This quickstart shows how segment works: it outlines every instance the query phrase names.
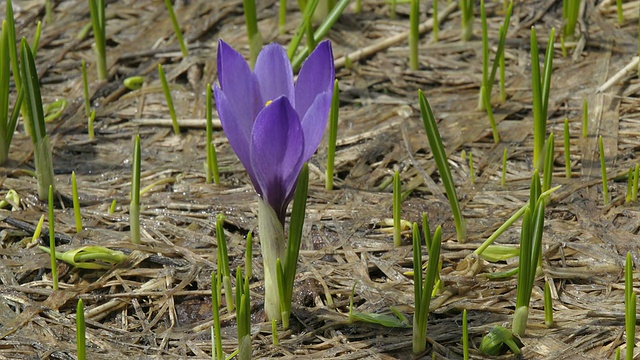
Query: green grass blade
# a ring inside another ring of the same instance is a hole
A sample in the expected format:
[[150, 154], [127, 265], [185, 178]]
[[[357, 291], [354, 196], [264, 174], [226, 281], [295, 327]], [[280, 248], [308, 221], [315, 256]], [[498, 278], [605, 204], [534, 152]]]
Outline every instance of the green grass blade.
[[550, 90], [551, 78], [553, 67], [553, 56], [554, 46], [555, 32], [555, 28], [552, 28], [548, 40], [545, 55], [545, 60], [544, 64], [542, 80], [541, 84], [542, 110], [542, 115], [544, 118], [545, 124], [546, 126], [546, 121], [548, 109], [549, 96]]
[[277, 323], [276, 319], [272, 319], [271, 323], [272, 331], [272, 345], [274, 346], [278, 346], [279, 344], [278, 334]]
[[25, 101], [27, 108], [28, 119], [27, 124], [32, 135], [32, 139], [35, 145], [40, 140], [44, 138], [46, 134], [44, 119], [44, 115], [38, 75], [32, 51], [24, 38], [21, 40], [21, 61], [20, 65], [21, 71], [21, 76], [25, 83]]
[[94, 128], [95, 116], [96, 113], [94, 108], [94, 110], [92, 110], [89, 117], [88, 118], [88, 135], [89, 139], [93, 140], [95, 136]]
[[487, 113], [489, 120], [492, 132], [494, 143], [499, 143], [500, 139], [492, 108], [490, 102], [489, 95], [487, 91], [485, 86], [481, 86], [481, 96], [484, 106], [483, 106]]
[[80, 207], [79, 202], [77, 185], [75, 171], [72, 171], [72, 177], [71, 175], [72, 185], [72, 194], [74, 214], [76, 229], [77, 234], [83, 230], [82, 224], [82, 217], [80, 211]]
[[[286, 255], [284, 263], [284, 284], [285, 298], [280, 300], [285, 304], [287, 314], [290, 314], [291, 303], [293, 292], [293, 287], [298, 260], [303, 230], [309, 180], [309, 169], [307, 164], [305, 163], [298, 177], [298, 182], [294, 194], [290, 222], [288, 240], [286, 247]], [[283, 316], [283, 326], [286, 330], [285, 323], [285, 319]], [[288, 325], [288, 317], [286, 320]]]
[[51, 273], [53, 285], [53, 290], [58, 290], [58, 273], [56, 260], [55, 237], [55, 225], [53, 187], [49, 185], [48, 195], [48, 209], [49, 231], [49, 238], [50, 260], [51, 267], [52, 273]]
[[401, 244], [401, 193], [401, 185], [398, 171], [395, 171], [393, 179], [393, 218], [393, 234], [394, 246], [399, 247]]
[[466, 236], [466, 223], [461, 212], [453, 180], [450, 169], [448, 165], [447, 158], [432, 110], [423, 92], [419, 89], [419, 99], [422, 118], [429, 142], [431, 150], [434, 156], [435, 161], [449, 200], [456, 227], [457, 239], [461, 242], [465, 242]]
[[256, 8], [255, 0], [243, 0], [243, 6], [248, 39], [250, 52], [250, 63], [252, 70], [256, 60], [259, 53], [262, 48], [262, 38], [259, 31], [257, 23], [257, 19]]
[[635, 337], [636, 317], [637, 319], [636, 306], [637, 297], [633, 289], [633, 266], [630, 252], [627, 253], [625, 267], [625, 308], [626, 354], [626, 360], [633, 360], [634, 356]]
[[[414, 295], [415, 303], [416, 305], [421, 303], [422, 296], [425, 296], [422, 292], [422, 286], [423, 282], [422, 275], [422, 258], [421, 241], [419, 233], [417, 224], [414, 223], [412, 229], [413, 260], [413, 269]], [[421, 308], [418, 306], [416, 306], [414, 316], [419, 319], [421, 318]], [[425, 295], [429, 297], [429, 294]]]
[[463, 308], [462, 321], [462, 334], [463, 356], [463, 360], [468, 360], [469, 358], [469, 344], [468, 331], [467, 310]]
[[531, 245], [531, 212], [529, 207], [526, 206], [522, 223], [520, 242], [520, 247], [519, 264], [517, 284], [516, 309], [523, 306], [527, 306], [525, 302], [530, 268], [529, 269], [532, 248]]
[[467, 41], [471, 39], [473, 35], [473, 19], [474, 15], [473, 8], [473, 0], [459, 0], [459, 6], [461, 13], [461, 41]]
[[531, 247], [531, 256], [529, 260], [529, 264], [527, 286], [526, 291], [525, 306], [529, 305], [537, 268], [540, 261], [542, 245], [542, 238], [544, 227], [544, 221], [545, 199], [539, 197], [536, 207], [536, 211], [531, 220], [531, 234], [532, 240]]
[[[293, 59], [298, 49], [298, 47], [303, 37], [308, 26], [307, 22], [311, 21], [313, 13], [318, 5], [319, 0], [312, 0], [307, 2], [303, 8], [302, 19], [294, 35], [289, 43], [287, 50], [287, 54], [290, 60], [294, 60]], [[304, 50], [308, 52], [308, 49]]]
[[173, 129], [175, 135], [180, 135], [180, 129], [174, 107], [171, 94], [169, 87], [164, 70], [161, 64], [158, 64], [158, 72], [164, 94], [172, 121]]
[[282, 36], [286, 31], [286, 15], [287, 9], [286, 4], [286, 0], [279, 0], [279, 18], [278, 22], [279, 26], [279, 32]]
[[438, 0], [433, 0], [432, 7], [432, 39], [434, 43], [438, 42], [439, 36], [439, 30], [440, 24], [439, 26], [438, 9]]
[[426, 213], [422, 213], [422, 221], [423, 235], [425, 239], [425, 243], [427, 247], [427, 248], [431, 248], [432, 244], [432, 237], [429, 223], [428, 218]]
[[607, 182], [608, 182], [607, 175], [605, 158], [603, 142], [601, 134], [598, 139], [598, 145], [600, 156], [601, 173], [602, 177], [603, 191], [602, 189], [603, 197], [603, 204], [606, 205], [608, 204], [610, 200]]
[[98, 79], [102, 81], [106, 80], [108, 77], [106, 58], [106, 31], [105, 4], [104, 0], [88, 0], [91, 20], [94, 36], [94, 45], [93, 45], [96, 55], [96, 65], [98, 73]]
[[629, 170], [627, 176], [627, 186], [625, 198], [625, 203], [630, 203], [632, 198], [633, 177], [633, 168], [629, 168]]
[[488, 97], [490, 98], [492, 90], [494, 80], [499, 66], [501, 71], [501, 93], [504, 92], [504, 62], [505, 58], [504, 54], [506, 38], [512, 12], [513, 6], [513, 1], [510, 1], [509, 7], [507, 9], [503, 23], [500, 28], [498, 45], [492, 66], [491, 72], [489, 76], [486, 84]]
[[640, 164], [636, 164], [634, 170], [633, 182], [632, 187], [632, 201], [636, 202], [638, 199], [638, 182], [640, 174]]
[[533, 159], [533, 163], [536, 168], [539, 166], [540, 158], [546, 136], [546, 116], [543, 112], [541, 83], [539, 61], [539, 52], [535, 29], [533, 26], [531, 29], [530, 47], [531, 57], [531, 75], [533, 104], [534, 138]]
[[623, 25], [624, 21], [624, 17], [622, 5], [622, 0], [616, 0], [616, 9], [617, 15], [618, 25]]
[[[13, 75], [14, 81], [17, 91], [19, 91], [22, 89], [22, 85], [21, 72], [18, 59], [18, 49], [14, 46], [9, 46], [9, 53], [12, 66]], [[12, 5], [12, 0], [6, 0], [5, 16], [7, 23], [7, 28], [8, 44], [16, 44], [16, 39], [14, 17]]]
[[420, 34], [419, 33], [419, 18], [420, 14], [419, 9], [419, 0], [411, 0], [410, 19], [409, 47], [410, 49], [410, 69], [415, 70], [419, 70], [419, 51], [418, 47]]
[[554, 154], [555, 149], [554, 148], [554, 135], [555, 134], [551, 133], [546, 143], [545, 152], [545, 156], [543, 178], [543, 183], [542, 190], [543, 192], [549, 190], [551, 186], [553, 172]]
[[51, 146], [49, 138], [46, 134], [43, 109], [38, 74], [36, 69], [33, 55], [30, 47], [24, 38], [21, 40], [21, 56], [20, 73], [23, 80], [24, 78], [25, 108], [27, 115], [25, 121], [34, 145], [34, 161], [36, 170], [38, 186], [38, 198], [43, 201], [48, 198], [48, 188], [54, 185], [54, 183]]
[[329, 117], [329, 131], [327, 155], [326, 180], [325, 188], [328, 190], [333, 190], [333, 182], [337, 136], [338, 127], [339, 109], [340, 102], [339, 99], [339, 83], [337, 78], [334, 82], [334, 87], [332, 97], [331, 107]]
[[86, 360], [86, 327], [84, 315], [84, 307], [82, 299], [79, 299], [77, 303], [76, 314], [76, 336], [77, 358], [79, 360]]
[[213, 128], [212, 117], [212, 96], [211, 85], [207, 83], [206, 98], [206, 142], [207, 140], [206, 149], [207, 156], [206, 177], [206, 182], [211, 183], [213, 177], [213, 182], [218, 185], [220, 184], [219, 171], [217, 161], [217, 155], [212, 137]]
[[185, 42], [183, 38], [182, 32], [176, 17], [171, 0], [165, 0], [165, 4], [171, 20], [174, 31], [180, 47], [183, 58], [188, 57], [188, 49]]
[[583, 102], [582, 111], [583, 109], [582, 116], [582, 132], [583, 138], [587, 138], [588, 134], [588, 125], [589, 121], [588, 112], [588, 100], [584, 98]]
[[228, 313], [232, 312], [234, 308], [230, 279], [231, 277], [230, 269], [227, 246], [226, 237], [224, 233], [224, 226], [225, 216], [219, 213], [216, 218], [216, 235], [218, 250], [218, 254], [217, 258], [218, 262], [218, 271], [221, 275], [225, 292], [226, 304]]
[[473, 154], [470, 149], [469, 154], [469, 160], [468, 158], [469, 164], [470, 180], [472, 185], [476, 184], [475, 183], [475, 171], [473, 161]]
[[81, 64], [82, 79], [83, 85], [84, 104], [85, 110], [85, 116], [90, 116], [90, 103], [89, 92], [87, 74], [86, 63], [84, 59], [82, 59]]
[[135, 244], [141, 244], [140, 235], [140, 221], [139, 217], [140, 211], [140, 176], [141, 160], [140, 139], [140, 135], [135, 135], [132, 164], [132, 175], [130, 197], [129, 217], [131, 241]]
[[564, 125], [563, 137], [564, 143], [564, 149], [565, 171], [565, 175], [567, 179], [570, 179], [572, 175], [571, 169], [570, 148], [570, 142], [569, 123], [567, 118], [565, 118]]
[[[504, 52], [503, 52], [499, 59], [499, 84], [500, 98], [500, 102], [503, 103], [505, 102], [507, 98], [505, 80], [506, 77], [505, 72], [506, 65], [505, 64], [505, 56]], [[505, 31], [507, 30], [503, 30], [501, 31]]]
[[[478, 108], [480, 110], [484, 110], [486, 101], [485, 100], [486, 95], [487, 97], [486, 90], [490, 89], [489, 80], [489, 52], [488, 33], [486, 15], [485, 5], [484, 0], [481, 0], [480, 2], [482, 37], [482, 77], [481, 90], [479, 95]], [[483, 87], [484, 89], [484, 94], [483, 91]]]
[[31, 48], [35, 59], [36, 55], [37, 57], [37, 52], [39, 47], [39, 43], [41, 34], [41, 28], [42, 24], [39, 20], [36, 26], [36, 30], [34, 34], [34, 38], [32, 42]]
[[9, 109], [10, 75], [10, 63], [8, 35], [6, 20], [2, 20], [2, 31], [0, 34], [0, 139], [4, 140], [0, 149], [0, 165], [5, 163], [7, 159], [12, 136], [9, 132], [12, 131], [10, 126]]
[[[307, 47], [308, 53], [311, 53], [315, 48], [317, 43], [316, 43], [314, 39], [313, 26], [313, 22], [311, 18], [309, 19], [305, 19], [305, 21], [304, 21], [306, 25], [305, 30], [305, 35], [307, 42]], [[314, 15], [308, 15], [312, 17]]]
[[217, 275], [215, 271], [211, 274], [211, 298], [213, 318], [213, 327], [212, 345], [213, 349], [212, 354], [212, 358], [215, 360], [224, 360], [224, 355], [222, 347], [221, 330], [218, 297], [218, 290], [219, 286], [217, 282]]
[[250, 231], [247, 235], [246, 240], [245, 261], [245, 270], [246, 276], [249, 280], [252, 276], [252, 255], [253, 245], [252, 232]]
[[506, 147], [505, 147], [503, 151], [502, 164], [501, 184], [502, 187], [506, 186], [506, 182], [507, 162], [508, 151]]
[[414, 315], [412, 343], [413, 354], [419, 354], [425, 351], [426, 347], [426, 341], [428, 320], [429, 308], [431, 300], [431, 296], [437, 275], [438, 275], [442, 231], [439, 225], [434, 232], [432, 245], [429, 251], [429, 259], [426, 274], [422, 285], [420, 303], [415, 303], [416, 313], [420, 316]]
[[549, 327], [553, 326], [554, 321], [553, 318], [553, 306], [551, 294], [550, 286], [548, 281], [545, 281], [544, 294], [544, 306], [545, 320], [545, 324], [548, 328]]
[[[340, 0], [331, 10], [325, 19], [321, 24], [316, 30], [314, 34], [314, 41], [317, 43], [321, 41], [327, 34], [333, 25], [338, 19], [348, 4], [349, 4], [350, 0]], [[298, 69], [308, 54], [310, 53], [308, 48], [304, 48], [293, 58], [292, 65], [294, 69]]]

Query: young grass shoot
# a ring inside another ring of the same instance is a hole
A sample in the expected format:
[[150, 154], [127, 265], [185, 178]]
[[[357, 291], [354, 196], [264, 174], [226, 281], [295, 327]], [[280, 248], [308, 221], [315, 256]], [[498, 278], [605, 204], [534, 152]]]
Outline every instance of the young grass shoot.
[[433, 0], [432, 5], [432, 21], [433, 25], [432, 28], [432, 40], [434, 43], [438, 42], [439, 36], [439, 29], [438, 8], [438, 0]]
[[473, 9], [474, 1], [472, 0], [459, 0], [459, 8], [461, 12], [461, 41], [468, 41], [472, 39], [473, 33], [474, 7]]
[[569, 123], [567, 118], [565, 118], [564, 123], [563, 137], [564, 149], [565, 171], [565, 178], [570, 179], [572, 175], [571, 165], [570, 150], [570, 140]]
[[539, 64], [539, 55], [537, 38], [535, 28], [531, 27], [531, 34], [530, 42], [531, 50], [531, 74], [533, 101], [534, 133], [533, 164], [537, 169], [541, 169], [543, 160], [542, 158], [546, 135], [547, 111], [551, 79], [553, 55], [553, 46], [555, 33], [555, 29], [551, 30], [547, 44], [544, 66], [541, 71]]
[[313, 14], [320, 0], [310, 0], [301, 8], [302, 14], [302, 20], [298, 26], [287, 48], [287, 54], [289, 59], [293, 61], [294, 55], [295, 56], [303, 36], [307, 33], [308, 29], [311, 25]]
[[529, 205], [525, 209], [521, 232], [517, 287], [516, 308], [513, 319], [512, 329], [514, 334], [520, 336], [524, 335], [529, 314], [529, 306], [534, 283], [535, 277], [541, 254], [542, 238], [544, 223], [545, 198], [541, 197], [541, 186], [539, 177], [537, 171], [535, 171], [531, 181]]
[[106, 53], [106, 27], [105, 4], [105, 0], [88, 0], [91, 20], [94, 36], [94, 44], [92, 45], [94, 49], [96, 57], [96, 65], [98, 74], [98, 78], [101, 82], [107, 80], [108, 76]]
[[224, 360], [225, 358], [222, 347], [221, 326], [220, 320], [219, 305], [219, 283], [217, 280], [218, 276], [214, 270], [211, 275], [211, 299], [213, 319], [212, 334], [212, 356], [213, 360]]
[[419, 100], [422, 119], [428, 139], [430, 147], [449, 200], [455, 224], [458, 241], [465, 242], [466, 236], [466, 223], [463, 217], [458, 200], [454, 182], [447, 160], [446, 154], [442, 140], [438, 130], [436, 121], [431, 108], [423, 92], [419, 89]]
[[16, 127], [20, 108], [25, 94], [21, 90], [11, 112], [9, 112], [10, 76], [10, 57], [9, 32], [6, 20], [2, 20], [2, 31], [0, 34], [0, 140], [0, 165], [4, 164], [8, 159], [9, 150]]
[[463, 360], [468, 360], [469, 358], [469, 346], [468, 327], [467, 310], [463, 308], [462, 319], [462, 338], [463, 356]]
[[[329, 13], [320, 25], [319, 25], [314, 33], [314, 42], [318, 43], [324, 39], [333, 25], [338, 19], [344, 10], [350, 2], [350, 0], [340, 0], [330, 11]], [[292, 65], [294, 69], [298, 69], [311, 51], [306, 46], [292, 58]]]
[[501, 182], [501, 186], [506, 186], [507, 161], [508, 155], [508, 151], [506, 147], [505, 147], [503, 151], [502, 163]]
[[249, 277], [243, 279], [242, 272], [242, 268], [238, 266], [236, 273], [236, 315], [238, 344], [238, 360], [250, 360], [252, 355], [251, 332], [251, 312], [249, 286]]
[[414, 279], [414, 288], [415, 310], [413, 321], [413, 327], [412, 348], [414, 354], [420, 354], [424, 352], [426, 348], [427, 329], [430, 303], [439, 265], [441, 242], [441, 226], [437, 227], [432, 238], [431, 245], [428, 249], [429, 259], [425, 276], [423, 279], [422, 266], [422, 256], [421, 239], [417, 224], [413, 223], [413, 257]]
[[588, 134], [588, 126], [589, 122], [588, 109], [588, 100], [584, 98], [583, 102], [582, 111], [582, 136], [583, 138], [587, 138]]
[[637, 319], [636, 306], [637, 297], [633, 289], [633, 263], [631, 257], [631, 253], [627, 253], [625, 267], [625, 302], [626, 350], [626, 360], [633, 360], [634, 356], [635, 337], [636, 317]]
[[605, 157], [603, 139], [601, 134], [598, 139], [599, 157], [600, 157], [601, 173], [603, 189], [602, 188], [603, 200], [603, 205], [607, 205], [610, 201], [610, 199], [607, 182], [608, 183]]
[[393, 204], [392, 208], [393, 216], [393, 234], [394, 246], [399, 247], [401, 244], [402, 239], [401, 236], [401, 203], [402, 199], [401, 188], [401, 184], [399, 174], [400, 173], [396, 170], [393, 177]]
[[48, 207], [49, 234], [49, 249], [51, 270], [51, 274], [53, 286], [53, 291], [58, 290], [58, 272], [56, 259], [55, 238], [55, 226], [53, 186], [49, 186]]
[[302, 168], [300, 173], [293, 197], [293, 204], [291, 212], [288, 240], [286, 247], [284, 261], [278, 258], [278, 263], [277, 270], [282, 281], [277, 284], [280, 291], [280, 308], [283, 328], [288, 329], [291, 310], [294, 283], [302, 236], [302, 232], [304, 224], [309, 178], [309, 169], [306, 162]]
[[206, 183], [214, 183], [218, 185], [220, 184], [219, 171], [217, 161], [217, 156], [212, 135], [213, 131], [212, 108], [212, 89], [210, 84], [207, 84], [206, 95], [206, 162], [205, 166], [206, 174]]
[[544, 306], [545, 322], [545, 326], [552, 327], [554, 322], [553, 317], [553, 305], [551, 293], [550, 285], [549, 281], [545, 281], [544, 292]]
[[134, 142], [132, 166], [132, 171], [129, 212], [130, 234], [132, 243], [137, 244], [141, 244], [140, 233], [140, 220], [139, 216], [140, 212], [140, 183], [141, 161], [140, 136], [136, 134]]
[[338, 129], [339, 107], [340, 104], [339, 99], [339, 84], [336, 78], [334, 85], [331, 105], [331, 109], [329, 115], [329, 130], [327, 154], [327, 164], [325, 178], [326, 176], [325, 186], [326, 190], [333, 190], [334, 180], [335, 154], [336, 150], [337, 134]]
[[174, 31], [180, 47], [183, 58], [186, 58], [188, 55], [188, 49], [184, 40], [183, 35], [175, 14], [171, 0], [165, 0], [165, 4], [171, 20]]
[[419, 18], [420, 14], [419, 7], [419, 0], [411, 0], [410, 19], [409, 45], [410, 51], [410, 70], [419, 70], [419, 50], [418, 48], [420, 35], [419, 30]]
[[[225, 218], [223, 214], [218, 214], [216, 218], [216, 236], [218, 248], [217, 256], [218, 274], [218, 283], [221, 284], [225, 292], [225, 300], [228, 314], [232, 312], [234, 308], [234, 305], [232, 297], [231, 276], [227, 247], [226, 237], [224, 233], [224, 224]], [[221, 297], [219, 294], [219, 300]]]
[[172, 122], [173, 130], [175, 135], [180, 135], [180, 128], [178, 123], [176, 114], [168, 82], [163, 68], [161, 64], [158, 64], [158, 72], [162, 87], [165, 97], [171, 118]]
[[79, 201], [77, 185], [75, 171], [73, 171], [71, 176], [72, 188], [72, 200], [73, 204], [74, 216], [76, 228], [76, 233], [80, 233], [83, 229], [82, 224], [82, 218], [80, 210], [80, 206]]
[[34, 158], [38, 187], [37, 191], [39, 199], [43, 201], [47, 200], [49, 192], [48, 189], [53, 188], [55, 193], [53, 172], [52, 155], [52, 151], [49, 137], [46, 133], [44, 115], [38, 75], [31, 47], [27, 43], [24, 37], [21, 42], [21, 54], [20, 73], [23, 80], [24, 78], [24, 86], [26, 111], [25, 124], [29, 131], [34, 147]]
[[86, 327], [84, 315], [84, 305], [82, 299], [78, 299], [76, 310], [76, 336], [77, 358], [79, 360], [86, 360]]
[[250, 56], [250, 66], [253, 70], [257, 57], [261, 50], [263, 45], [263, 41], [260, 33], [258, 27], [257, 20], [256, 7], [255, 0], [243, 0], [243, 6], [249, 46]]

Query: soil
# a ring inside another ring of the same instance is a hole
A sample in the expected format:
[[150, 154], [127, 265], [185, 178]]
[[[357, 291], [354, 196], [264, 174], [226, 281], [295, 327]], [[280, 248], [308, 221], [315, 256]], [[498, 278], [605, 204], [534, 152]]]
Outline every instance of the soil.
[[[262, 261], [257, 240], [253, 247], [251, 290], [253, 358], [409, 359], [414, 358], [462, 359], [461, 311], [468, 310], [471, 358], [486, 358], [477, 350], [482, 338], [496, 325], [509, 326], [515, 307], [516, 277], [490, 281], [484, 274], [514, 269], [518, 258], [493, 263], [468, 256], [528, 200], [532, 163], [533, 127], [529, 41], [530, 28], [535, 25], [542, 53], [550, 30], [563, 27], [561, 0], [516, 1], [506, 44], [506, 101], [501, 102], [495, 85], [492, 100], [501, 141], [494, 144], [486, 112], [478, 110], [477, 101], [482, 76], [479, 5], [471, 41], [460, 41], [460, 15], [455, 2], [440, 1], [440, 38], [434, 42], [431, 29], [431, 1], [421, 1], [420, 69], [410, 71], [407, 41], [409, 3], [399, 3], [393, 19], [388, 0], [364, 0], [359, 14], [351, 3], [330, 32], [340, 84], [340, 119], [334, 191], [325, 190], [326, 141], [311, 160], [309, 200], [295, 290], [291, 329], [279, 331], [279, 346], [272, 346], [271, 327], [263, 313]], [[107, 1], [108, 81], [97, 81], [91, 36], [77, 37], [90, 22], [87, 1], [55, 1], [52, 20], [44, 23], [37, 59], [45, 105], [63, 97], [69, 103], [60, 117], [46, 126], [51, 137], [58, 199], [54, 218], [58, 252], [96, 244], [127, 253], [126, 261], [105, 270], [77, 269], [59, 261], [60, 290], [52, 291], [49, 257], [30, 240], [38, 220], [48, 206], [37, 199], [33, 167], [33, 146], [20, 123], [7, 162], [0, 170], [2, 197], [12, 188], [20, 195], [20, 204], [0, 211], [0, 359], [75, 359], [75, 311], [78, 298], [84, 301], [89, 359], [211, 358], [211, 324], [210, 277], [217, 264], [216, 216], [224, 213], [231, 268], [243, 265], [247, 232], [257, 230], [257, 196], [216, 119], [214, 138], [222, 180], [217, 186], [205, 182], [205, 88], [216, 80], [216, 41], [221, 38], [249, 56], [241, 1], [177, 0], [174, 6], [191, 53], [183, 59], [162, 1]], [[577, 42], [568, 42], [568, 56], [564, 57], [556, 38], [547, 130], [556, 136], [553, 184], [563, 186], [552, 195], [545, 214], [542, 274], [536, 279], [522, 359], [612, 359], [617, 347], [625, 348], [623, 262], [628, 251], [638, 265], [640, 216], [636, 202], [626, 202], [626, 173], [637, 164], [636, 152], [640, 147], [640, 87], [634, 66], [610, 84], [605, 84], [637, 56], [638, 1], [624, 2], [624, 23], [618, 24], [614, 1], [582, 1]], [[399, 170], [403, 189], [402, 219], [417, 223], [425, 212], [432, 227], [443, 225], [441, 291], [432, 299], [426, 354], [411, 354], [411, 328], [390, 328], [363, 322], [349, 323], [349, 299], [355, 284], [355, 311], [389, 315], [391, 305], [410, 318], [414, 312], [410, 231], [405, 231], [402, 246], [394, 247], [390, 227], [381, 224], [392, 216], [391, 176]], [[465, 242], [457, 242], [450, 208], [425, 135], [417, 99], [418, 88], [424, 91], [434, 110], [468, 228]], [[142, 136], [142, 187], [153, 185], [141, 199], [142, 246], [129, 242], [129, 204], [132, 146], [135, 134]], [[259, 27], [265, 42], [288, 44], [300, 20], [296, 2], [290, 1], [285, 35], [277, 32], [278, 1], [258, 2]], [[44, 1], [14, 1], [18, 37], [32, 38], [36, 21], [44, 18]], [[91, 103], [96, 110], [95, 139], [89, 139], [83, 104], [81, 60], [87, 60]], [[182, 133], [174, 135], [156, 69], [159, 62], [165, 67]], [[502, 0], [486, 3], [492, 60], [504, 11]], [[221, 308], [224, 351], [229, 354], [237, 347], [235, 315]], [[84, 230], [76, 234], [71, 201], [71, 171], [77, 174]], [[611, 202], [604, 206], [597, 137], [603, 138]], [[551, 284], [555, 323], [545, 327], [542, 299], [544, 280]], [[562, 132], [565, 118], [569, 120], [572, 177], [566, 179]], [[517, 246], [521, 222], [517, 222], [495, 243]], [[130, 76], [144, 76], [145, 86], [129, 92], [121, 81]], [[588, 100], [588, 136], [582, 137], [582, 101]], [[500, 185], [503, 150], [507, 150], [506, 185]], [[473, 182], [467, 157], [472, 152], [475, 178]], [[346, 55], [353, 64], [345, 68]], [[114, 199], [115, 213], [108, 213]], [[39, 242], [49, 244], [45, 234]]]

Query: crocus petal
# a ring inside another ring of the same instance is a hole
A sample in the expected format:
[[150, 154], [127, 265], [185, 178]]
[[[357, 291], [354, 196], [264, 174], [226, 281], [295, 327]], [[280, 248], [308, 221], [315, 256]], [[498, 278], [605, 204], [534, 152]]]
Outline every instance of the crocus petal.
[[286, 97], [279, 97], [263, 109], [257, 116], [252, 132], [251, 161], [255, 175], [262, 191], [261, 195], [277, 213], [279, 218], [283, 221], [290, 196], [302, 166], [302, 157], [304, 146], [304, 135], [298, 115]]
[[238, 116], [225, 92], [220, 89], [221, 88], [214, 84], [214, 95], [216, 102], [217, 111], [224, 131], [232, 148], [244, 166], [248, 173], [257, 192], [261, 192], [251, 165], [250, 147], [251, 143], [251, 135], [253, 124], [253, 117], [245, 119]]
[[330, 42], [326, 40], [317, 45], [316, 49], [312, 52], [303, 64], [299, 73], [295, 89], [296, 100], [295, 105], [296, 110], [300, 116], [304, 116], [315, 100], [316, 96], [326, 91], [331, 92], [334, 86], [335, 72], [333, 56]]
[[252, 72], [244, 58], [224, 41], [219, 40], [218, 44], [217, 67], [219, 84], [227, 99], [227, 112], [233, 112], [240, 123], [239, 126], [245, 127], [246, 131], [250, 133], [255, 117], [260, 110], [264, 105], [260, 96], [256, 76]]
[[332, 92], [323, 92], [317, 96], [302, 119], [301, 123], [304, 133], [305, 149], [302, 158], [302, 162], [307, 162], [317, 149], [322, 139], [326, 126], [331, 105], [332, 96]]
[[263, 104], [284, 95], [288, 98], [291, 104], [295, 104], [295, 98], [293, 82], [293, 72], [291, 64], [283, 47], [276, 43], [272, 43], [264, 47], [259, 54], [257, 58], [254, 71], [258, 81]]

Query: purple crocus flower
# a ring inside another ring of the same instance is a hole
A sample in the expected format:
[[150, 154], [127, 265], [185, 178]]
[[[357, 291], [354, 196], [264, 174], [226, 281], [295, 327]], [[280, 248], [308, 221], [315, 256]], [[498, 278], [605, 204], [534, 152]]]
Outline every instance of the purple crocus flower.
[[295, 83], [291, 64], [283, 47], [274, 43], [265, 46], [257, 58], [253, 72], [241, 54], [219, 39], [217, 60], [219, 85], [214, 85], [214, 94], [221, 123], [230, 144], [247, 171], [257, 193], [275, 212], [283, 225], [287, 206], [291, 201], [302, 165], [309, 160], [319, 145], [325, 129], [332, 96], [335, 73], [332, 51], [329, 41], [320, 42], [303, 65]]

